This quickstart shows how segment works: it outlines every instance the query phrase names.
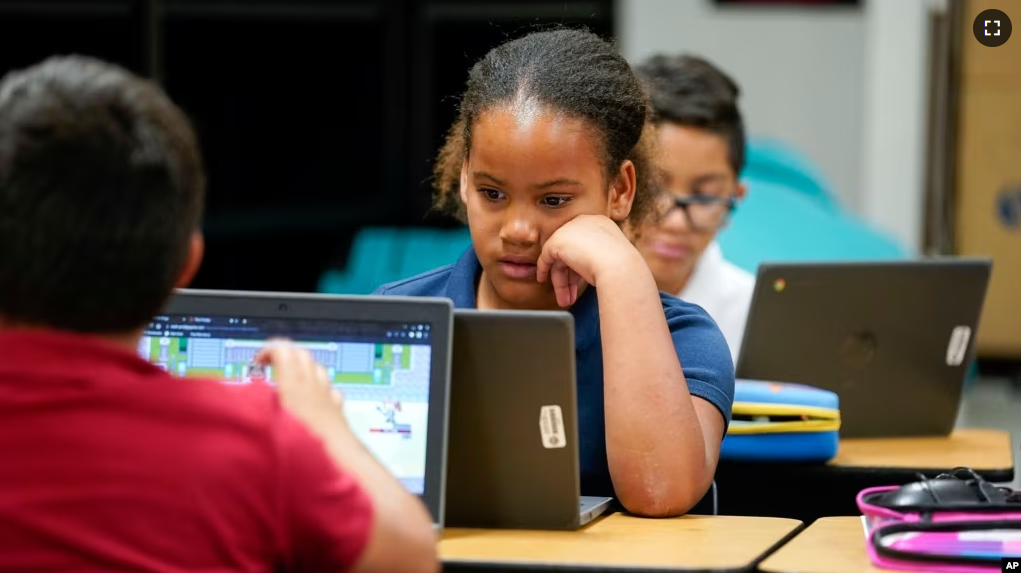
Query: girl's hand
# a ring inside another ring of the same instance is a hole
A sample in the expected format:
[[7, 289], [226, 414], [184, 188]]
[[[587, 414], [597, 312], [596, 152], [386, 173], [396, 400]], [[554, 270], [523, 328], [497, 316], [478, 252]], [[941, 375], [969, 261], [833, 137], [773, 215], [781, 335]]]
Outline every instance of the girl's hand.
[[630, 265], [646, 263], [618, 226], [609, 217], [594, 215], [579, 215], [555, 231], [546, 242], [538, 260], [536, 277], [539, 282], [545, 282], [548, 278], [553, 284], [558, 304], [562, 307], [569, 307], [576, 302], [581, 281], [597, 287], [600, 276], [605, 276], [606, 271], [626, 273]]

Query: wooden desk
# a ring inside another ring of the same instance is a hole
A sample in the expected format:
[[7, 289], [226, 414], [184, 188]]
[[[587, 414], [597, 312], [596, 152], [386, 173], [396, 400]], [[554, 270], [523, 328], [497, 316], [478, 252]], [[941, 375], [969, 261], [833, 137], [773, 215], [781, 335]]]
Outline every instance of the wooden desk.
[[914, 471], [946, 470], [961, 466], [968, 467], [980, 472], [1011, 473], [1003, 479], [993, 479], [993, 481], [1009, 481], [1013, 480], [1014, 452], [1010, 433], [1004, 431], [983, 429], [957, 429], [948, 437], [899, 438], [881, 439], [851, 439], [841, 440], [837, 457], [828, 464], [835, 467], [908, 469]]
[[690, 516], [668, 519], [644, 519], [618, 513], [602, 517], [578, 531], [559, 531], [446, 529], [439, 546], [444, 565], [468, 565], [514, 569], [545, 568], [555, 567], [559, 570], [568, 570], [699, 571], [750, 571], [760, 558], [801, 528], [801, 522], [787, 519], [719, 516]]
[[759, 566], [760, 570], [767, 573], [884, 573], [888, 570], [875, 568], [870, 562], [865, 549], [865, 537], [860, 517], [830, 517], [817, 520], [763, 561]]
[[1014, 478], [1014, 447], [1010, 434], [1002, 431], [982, 429], [959, 429], [946, 437], [879, 439], [842, 439], [837, 457], [827, 464], [720, 462], [716, 475], [720, 515], [749, 515], [790, 518], [810, 523], [821, 517], [858, 515], [855, 499], [857, 493], [868, 487], [903, 484], [916, 481], [918, 472], [931, 476], [962, 466], [970, 467], [989, 481], [996, 483], [1011, 482]]

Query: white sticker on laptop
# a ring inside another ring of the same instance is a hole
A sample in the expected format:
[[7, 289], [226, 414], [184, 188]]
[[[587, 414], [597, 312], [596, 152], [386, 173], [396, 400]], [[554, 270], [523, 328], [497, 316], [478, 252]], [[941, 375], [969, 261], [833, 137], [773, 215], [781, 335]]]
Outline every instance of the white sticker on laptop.
[[952, 331], [948, 345], [946, 356], [946, 362], [948, 366], [960, 366], [964, 360], [970, 339], [971, 335], [971, 328], [967, 326], [957, 326]]
[[548, 449], [561, 448], [566, 447], [566, 436], [561, 407], [558, 405], [541, 406], [539, 425], [543, 446]]

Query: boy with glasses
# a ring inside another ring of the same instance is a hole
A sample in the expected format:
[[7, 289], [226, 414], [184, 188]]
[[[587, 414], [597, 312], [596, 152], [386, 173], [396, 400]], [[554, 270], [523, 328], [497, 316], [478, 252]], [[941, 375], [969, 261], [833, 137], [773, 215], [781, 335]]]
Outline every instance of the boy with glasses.
[[653, 106], [667, 194], [662, 201], [659, 220], [646, 226], [634, 235], [636, 246], [646, 259], [661, 290], [703, 307], [717, 323], [726, 338], [735, 361], [740, 348], [754, 286], [754, 276], [725, 260], [715, 238], [747, 191], [738, 178], [744, 164], [745, 138], [743, 122], [737, 103], [739, 88], [731, 79], [707, 61], [695, 57], [656, 55], [636, 67], [636, 73], [646, 86]]

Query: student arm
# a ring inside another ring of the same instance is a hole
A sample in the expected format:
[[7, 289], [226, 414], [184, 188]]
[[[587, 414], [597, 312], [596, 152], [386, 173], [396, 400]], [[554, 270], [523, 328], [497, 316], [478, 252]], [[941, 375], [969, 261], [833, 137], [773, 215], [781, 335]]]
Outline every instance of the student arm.
[[288, 411], [282, 418], [289, 439], [280, 456], [283, 460], [285, 512], [291, 516], [289, 529], [295, 570], [351, 571], [355, 573], [433, 573], [440, 570], [431, 518], [426, 507], [388, 472], [357, 439], [344, 418], [338, 396], [333, 395], [324, 369], [316, 365], [309, 354], [288, 344], [279, 344], [265, 352], [261, 358], [273, 364], [282, 402]]
[[733, 400], [710, 381], [730, 376], [725, 382], [733, 383], [733, 364], [723, 335], [707, 316], [693, 316], [693, 332], [705, 334], [704, 339], [690, 341], [693, 346], [689, 355], [699, 358], [688, 370], [704, 380], [686, 378], [653, 276], [640, 257], [623, 263], [597, 279], [604, 364], [604, 397], [608, 464], [617, 497], [631, 513], [646, 516], [674, 516], [688, 512], [708, 491], [715, 473], [726, 422], [720, 408], [689, 390], [689, 386], [725, 405]]
[[344, 421], [345, 427], [336, 427], [325, 441], [328, 451], [339, 467], [353, 474], [368, 492], [375, 510], [371, 533], [365, 551], [351, 570], [352, 573], [431, 573], [440, 571], [435, 533], [432, 528], [432, 519], [424, 505], [387, 471], [375, 459], [346, 426]]
[[407, 491], [396, 490], [401, 485], [389, 475], [376, 475], [375, 460], [357, 459], [370, 454], [358, 452], [359, 444], [344, 444], [342, 439], [331, 439], [325, 444], [306, 432], [303, 438], [301, 429], [295, 429], [281, 457], [284, 461], [282, 490], [290, 550], [289, 571], [347, 571], [354, 573], [433, 573], [439, 570], [435, 539], [427, 513]]

